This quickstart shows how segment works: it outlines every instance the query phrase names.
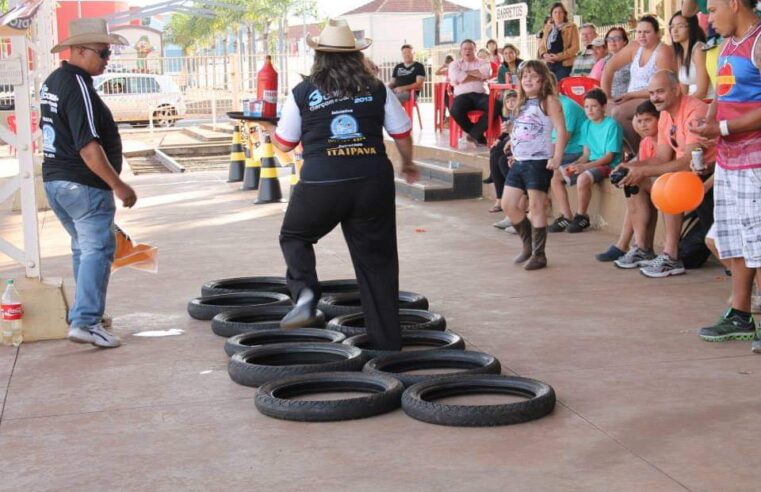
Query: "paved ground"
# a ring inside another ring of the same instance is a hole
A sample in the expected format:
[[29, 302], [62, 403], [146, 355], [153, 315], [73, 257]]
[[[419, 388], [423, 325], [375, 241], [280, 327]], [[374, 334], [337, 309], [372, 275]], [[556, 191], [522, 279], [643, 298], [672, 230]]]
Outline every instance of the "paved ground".
[[[399, 411], [367, 420], [318, 424], [284, 422], [261, 416], [252, 405], [255, 390], [234, 384], [227, 375], [223, 341], [211, 333], [207, 323], [189, 319], [184, 306], [206, 280], [231, 276], [283, 274], [284, 267], [276, 239], [284, 205], [252, 206], [253, 197], [223, 182], [225, 172], [131, 177], [141, 198], [135, 210], [118, 212], [118, 221], [137, 239], [160, 247], [160, 272], [156, 276], [124, 269], [113, 276], [108, 305], [124, 347], [109, 352], [61, 341], [24, 344], [17, 350], [0, 346], [0, 392], [5, 393], [0, 433], [1, 490], [230, 490], [232, 486], [266, 490], [459, 490], [700, 491], [759, 490], [755, 459], [761, 440], [758, 416], [761, 411], [761, 357], [751, 355], [749, 343], [708, 344], [697, 339], [695, 328], [713, 320], [723, 308], [730, 287], [716, 266], [677, 278], [654, 280], [593, 261], [592, 254], [606, 248], [611, 238], [597, 232], [551, 235], [548, 248], [549, 269], [529, 273], [509, 263], [519, 246], [516, 238], [492, 228], [487, 199], [430, 204], [397, 199], [402, 288], [428, 295], [434, 310], [446, 316], [450, 328], [465, 337], [470, 348], [491, 352], [502, 361], [504, 373], [537, 377], [553, 385], [560, 401], [551, 417], [518, 426], [479, 429], [438, 427], [412, 420]], [[45, 273], [50, 276], [68, 275], [67, 239], [49, 211], [41, 221]], [[352, 270], [342, 237], [337, 230], [318, 245], [319, 272], [324, 279], [350, 277]], [[135, 332], [181, 328], [183, 335], [158, 338], [135, 337]], [[19, 272], [6, 261], [0, 264], [0, 276]]]

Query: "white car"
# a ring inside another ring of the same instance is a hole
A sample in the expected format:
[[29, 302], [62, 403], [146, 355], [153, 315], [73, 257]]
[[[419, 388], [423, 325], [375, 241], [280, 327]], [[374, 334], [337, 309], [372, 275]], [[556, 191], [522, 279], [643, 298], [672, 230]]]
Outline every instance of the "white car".
[[148, 74], [118, 73], [110, 73], [99, 76], [94, 79], [94, 87], [110, 109], [116, 122], [127, 122], [135, 126], [147, 125], [151, 114], [153, 118], [153, 125], [160, 127], [169, 127], [174, 125], [177, 120], [185, 116], [186, 112], [186, 105], [182, 94], [178, 86], [169, 76]]

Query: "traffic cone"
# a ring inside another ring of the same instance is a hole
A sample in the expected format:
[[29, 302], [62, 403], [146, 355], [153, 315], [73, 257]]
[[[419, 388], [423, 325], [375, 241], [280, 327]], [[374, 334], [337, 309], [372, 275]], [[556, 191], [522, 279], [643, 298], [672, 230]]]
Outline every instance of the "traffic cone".
[[257, 141], [250, 150], [250, 156], [246, 158], [245, 164], [245, 168], [243, 176], [243, 182], [240, 189], [243, 190], [256, 190], [259, 188], [261, 163], [260, 156], [261, 145]]
[[243, 180], [244, 176], [244, 169], [246, 157], [243, 150], [240, 129], [239, 125], [235, 125], [231, 147], [229, 173], [227, 182], [238, 182]]
[[261, 147], [261, 164], [259, 193], [255, 204], [261, 204], [282, 202], [282, 195], [278, 179], [277, 166], [274, 155], [273, 148], [269, 135], [264, 136], [264, 142]]

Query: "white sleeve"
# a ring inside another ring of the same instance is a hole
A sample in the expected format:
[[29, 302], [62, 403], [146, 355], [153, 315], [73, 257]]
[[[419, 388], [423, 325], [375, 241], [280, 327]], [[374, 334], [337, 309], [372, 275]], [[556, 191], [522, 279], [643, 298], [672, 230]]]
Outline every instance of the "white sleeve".
[[386, 92], [386, 99], [384, 107], [385, 114], [384, 121], [384, 127], [391, 137], [395, 139], [401, 139], [407, 137], [411, 131], [411, 124], [410, 119], [393, 92], [387, 89]]
[[298, 144], [301, 139], [301, 118], [300, 111], [295, 101], [292, 90], [288, 95], [282, 109], [277, 128], [274, 137], [282, 144], [288, 146], [294, 146]]

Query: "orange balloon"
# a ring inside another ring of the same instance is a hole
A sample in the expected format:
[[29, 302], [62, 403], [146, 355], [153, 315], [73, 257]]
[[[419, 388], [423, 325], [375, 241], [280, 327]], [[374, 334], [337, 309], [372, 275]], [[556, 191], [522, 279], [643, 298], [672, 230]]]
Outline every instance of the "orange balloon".
[[674, 207], [673, 208], [669, 202], [666, 190], [667, 185], [674, 173], [665, 173], [658, 178], [654, 183], [651, 190], [651, 199], [655, 207], [662, 212], [669, 214], [674, 214], [678, 213]]
[[666, 183], [665, 192], [669, 205], [678, 213], [683, 213], [694, 209], [699, 206], [703, 200], [704, 194], [704, 188], [701, 179], [693, 173], [687, 171], [674, 173]]

